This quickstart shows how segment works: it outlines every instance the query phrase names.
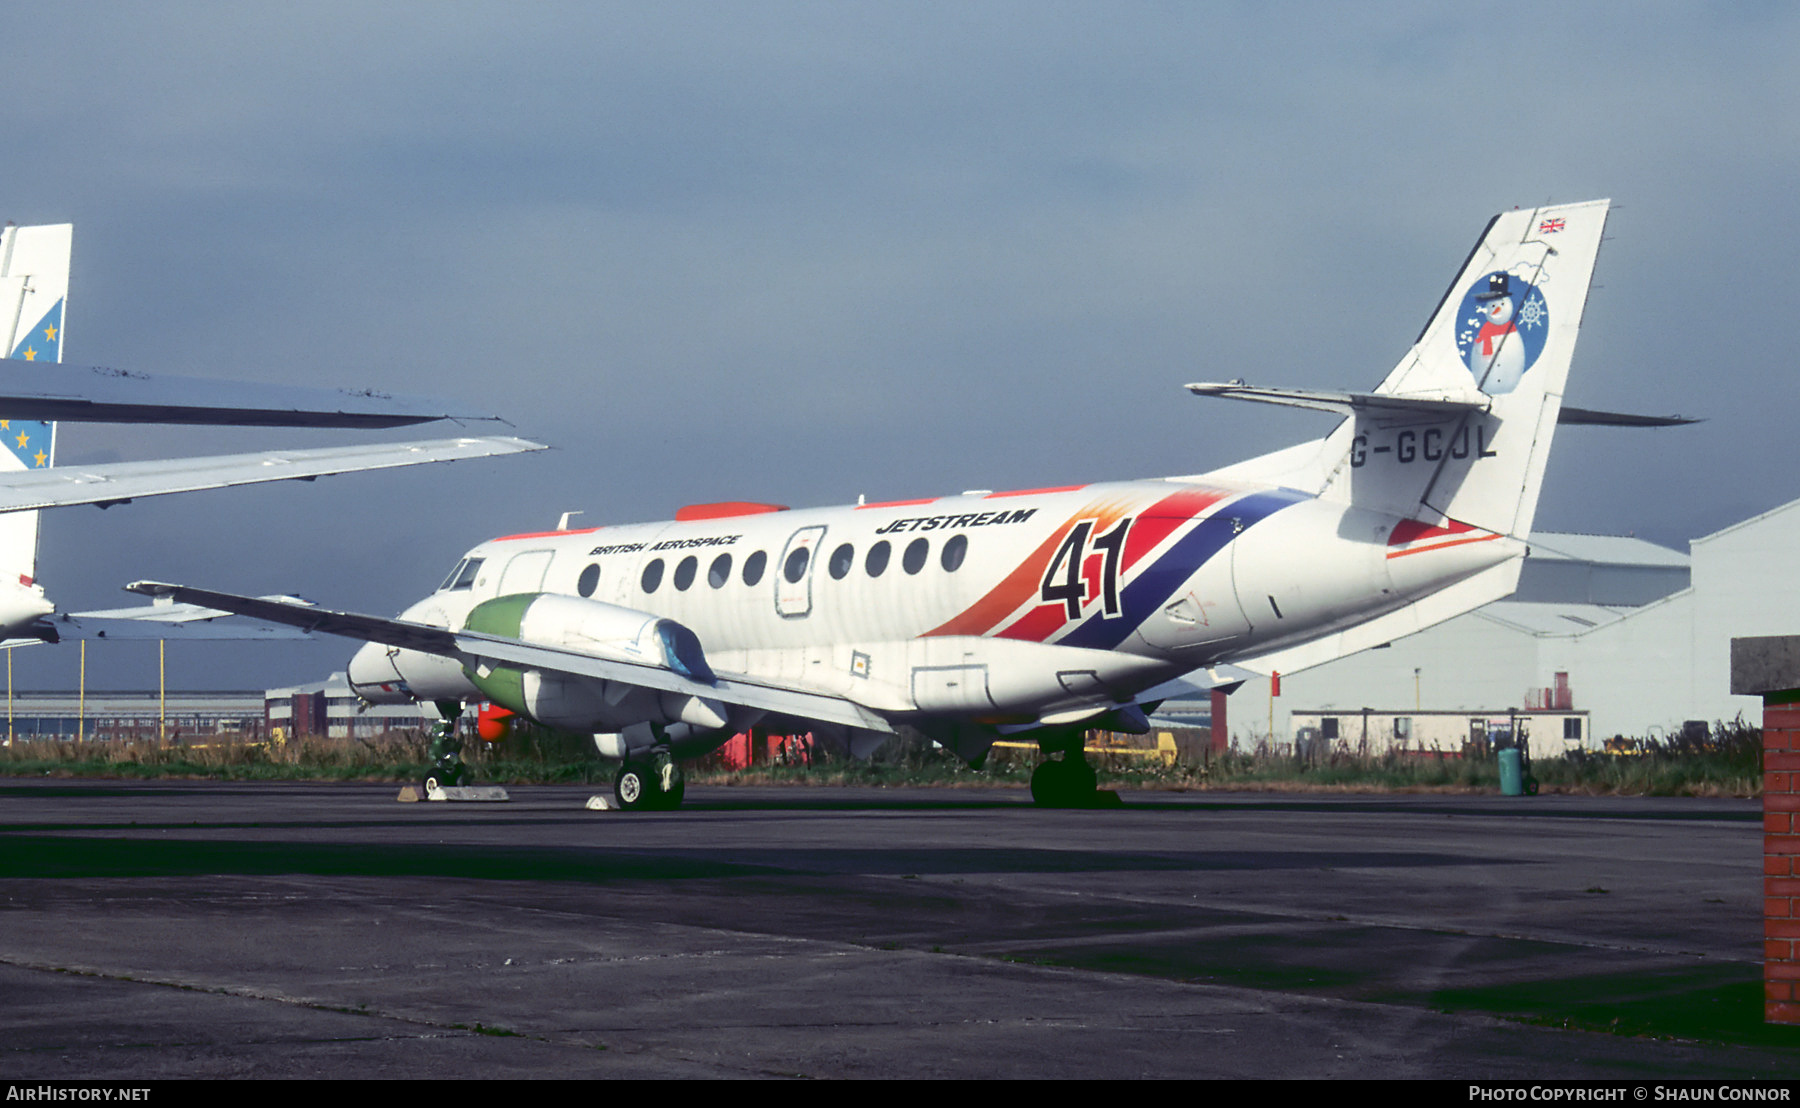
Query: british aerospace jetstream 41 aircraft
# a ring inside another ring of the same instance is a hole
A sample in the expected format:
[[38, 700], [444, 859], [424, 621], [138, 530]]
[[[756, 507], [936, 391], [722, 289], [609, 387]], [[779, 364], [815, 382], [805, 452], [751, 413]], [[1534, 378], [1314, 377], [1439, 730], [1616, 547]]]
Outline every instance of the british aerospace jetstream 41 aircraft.
[[129, 589], [366, 640], [348, 675], [365, 701], [434, 700], [450, 714], [477, 700], [560, 729], [594, 733], [601, 753], [624, 760], [614, 788], [625, 807], [673, 805], [683, 790], [675, 759], [700, 754], [749, 726], [819, 730], [864, 753], [899, 724], [913, 725], [975, 763], [1003, 733], [1034, 737], [1048, 757], [1031, 782], [1040, 803], [1080, 804], [1094, 795], [1094, 776], [1081, 754], [1084, 729], [1142, 730], [1157, 685], [1225, 664], [1292, 671], [1405, 635], [1511, 593], [1518, 578], [1609, 202], [1597, 201], [1506, 213], [1493, 218], [1411, 350], [1371, 394], [1195, 383], [1194, 393], [1321, 409], [1346, 417], [1326, 437], [1204, 475], [795, 511], [743, 503], [691, 506], [670, 522], [505, 536], [469, 550], [436, 593], [389, 620], [145, 581]]

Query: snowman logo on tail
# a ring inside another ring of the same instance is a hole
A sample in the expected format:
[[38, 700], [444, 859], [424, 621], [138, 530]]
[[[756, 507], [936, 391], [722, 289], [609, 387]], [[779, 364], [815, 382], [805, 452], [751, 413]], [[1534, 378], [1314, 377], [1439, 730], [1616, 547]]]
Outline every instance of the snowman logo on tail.
[[1456, 336], [1459, 352], [1479, 388], [1489, 396], [1511, 393], [1542, 352], [1548, 321], [1547, 309], [1541, 292], [1528, 281], [1510, 272], [1496, 271], [1477, 280], [1464, 296]]

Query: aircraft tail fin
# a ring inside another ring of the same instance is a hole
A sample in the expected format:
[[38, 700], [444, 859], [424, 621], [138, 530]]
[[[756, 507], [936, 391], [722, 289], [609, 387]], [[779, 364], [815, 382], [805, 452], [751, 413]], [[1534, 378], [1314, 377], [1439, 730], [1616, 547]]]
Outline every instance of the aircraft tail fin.
[[[9, 224], [0, 230], [0, 327], [7, 357], [28, 362], [52, 364], [62, 362], [73, 227], [68, 224], [22, 227]], [[55, 423], [6, 419], [0, 415], [0, 472], [44, 468], [54, 464]], [[27, 586], [35, 579], [39, 514], [34, 511], [0, 515], [0, 581], [8, 585], [21, 578]]]
[[1221, 475], [1273, 481], [1436, 527], [1470, 527], [1523, 539], [1529, 534], [1610, 201], [1601, 200], [1503, 213], [1491, 220], [1408, 353], [1371, 394], [1251, 388], [1242, 384], [1189, 386], [1198, 393], [1337, 411], [1350, 417], [1325, 439], [1228, 468]]

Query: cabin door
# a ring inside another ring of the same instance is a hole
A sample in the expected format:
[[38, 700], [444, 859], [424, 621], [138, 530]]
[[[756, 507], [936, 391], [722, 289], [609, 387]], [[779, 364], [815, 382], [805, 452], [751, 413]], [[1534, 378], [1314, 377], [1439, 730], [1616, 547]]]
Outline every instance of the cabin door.
[[800, 529], [790, 537], [775, 568], [776, 603], [779, 614], [785, 618], [799, 618], [807, 616], [811, 609], [811, 583], [816, 553], [826, 531], [824, 525]]

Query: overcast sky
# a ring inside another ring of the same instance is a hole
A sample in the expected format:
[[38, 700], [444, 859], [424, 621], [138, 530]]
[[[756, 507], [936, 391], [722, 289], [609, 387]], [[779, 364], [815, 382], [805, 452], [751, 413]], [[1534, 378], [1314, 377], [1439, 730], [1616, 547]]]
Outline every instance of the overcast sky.
[[[555, 450], [539, 455], [61, 511], [46, 517], [41, 577], [66, 609], [127, 603], [118, 585], [145, 575], [389, 614], [431, 589], [466, 547], [494, 534], [548, 528], [568, 509], [585, 525], [666, 518], [684, 502], [747, 498], [801, 506], [1201, 471], [1325, 432], [1330, 418], [1188, 397], [1190, 379], [1368, 389], [1398, 361], [1490, 215], [1514, 206], [1611, 196], [1617, 203], [1569, 384], [1571, 404], [1707, 417], [1683, 430], [1563, 429], [1549, 467], [1539, 528], [1635, 534], [1674, 546], [1800, 496], [1793, 425], [1800, 121], [1800, 9], [1780, 3], [1599, 5], [972, 3], [590, 3], [54, 4], [14, 13], [0, 47], [9, 74], [0, 218], [76, 225], [65, 359], [140, 370], [434, 394], [500, 415]], [[151, 457], [357, 440], [356, 434], [62, 428], [63, 461]], [[176, 651], [170, 681], [194, 689], [300, 683], [341, 667], [352, 646], [334, 640], [305, 648]], [[156, 681], [153, 645], [90, 650], [90, 684], [140, 688]], [[19, 687], [73, 687], [74, 650], [26, 651]]]

